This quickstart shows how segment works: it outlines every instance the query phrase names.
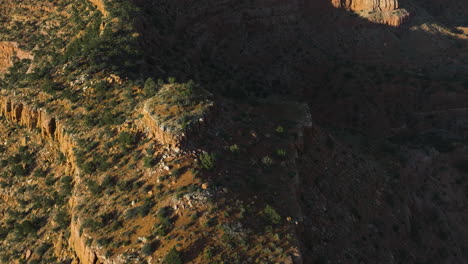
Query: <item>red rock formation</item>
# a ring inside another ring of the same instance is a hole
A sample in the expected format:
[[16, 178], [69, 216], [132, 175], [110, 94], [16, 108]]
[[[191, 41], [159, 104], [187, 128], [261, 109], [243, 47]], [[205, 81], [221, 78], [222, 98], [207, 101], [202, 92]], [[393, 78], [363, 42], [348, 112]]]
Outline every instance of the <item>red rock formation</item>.
[[399, 5], [398, 0], [332, 0], [332, 4], [336, 7], [340, 8], [344, 8], [357, 11], [362, 10], [391, 10], [398, 9]]
[[75, 145], [72, 135], [66, 132], [63, 123], [50, 116], [44, 109], [35, 109], [34, 107], [27, 105], [12, 97], [6, 96], [0, 96], [0, 116], [4, 116], [6, 119], [25, 127], [30, 130], [39, 129], [43, 138], [56, 141], [58, 146], [58, 147], [65, 156], [68, 164], [67, 168], [70, 175], [77, 171], [77, 168], [73, 149]]
[[399, 9], [399, 4], [398, 0], [332, 0], [332, 5], [338, 8], [342, 8], [358, 12], [361, 16], [365, 17], [374, 22], [394, 26], [398, 26], [405, 22], [409, 17], [409, 13], [404, 9]]

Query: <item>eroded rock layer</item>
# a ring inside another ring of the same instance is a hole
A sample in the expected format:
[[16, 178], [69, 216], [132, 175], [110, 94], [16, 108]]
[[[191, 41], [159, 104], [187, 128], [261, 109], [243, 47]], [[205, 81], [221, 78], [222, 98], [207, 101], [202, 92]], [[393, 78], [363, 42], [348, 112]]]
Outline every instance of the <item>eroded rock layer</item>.
[[178, 148], [187, 143], [187, 139], [192, 139], [200, 136], [202, 132], [206, 129], [206, 125], [213, 119], [215, 108], [211, 106], [204, 116], [185, 129], [183, 132], [179, 132], [173, 131], [167, 127], [162, 124], [151, 115], [151, 112], [148, 108], [148, 104], [145, 104], [142, 111], [143, 116], [139, 125], [142, 130], [146, 132], [154, 139], [161, 143], [169, 146]]
[[404, 9], [400, 9], [398, 0], [332, 0], [332, 4], [337, 8], [342, 8], [354, 11], [358, 13], [362, 16], [374, 22], [394, 26], [398, 26], [404, 23], [408, 19], [410, 14]]
[[393, 10], [399, 8], [399, 4], [397, 0], [332, 0], [333, 5], [336, 7], [345, 8], [353, 10]]
[[75, 144], [73, 138], [70, 134], [66, 132], [63, 123], [51, 116], [43, 109], [37, 109], [29, 105], [26, 105], [12, 97], [6, 96], [0, 96], [0, 115], [11, 121], [25, 127], [30, 130], [37, 129], [39, 130], [43, 138], [54, 140], [58, 143], [59, 150], [64, 154], [67, 159], [67, 168], [70, 175], [74, 173], [77, 169], [73, 148], [74, 149]]

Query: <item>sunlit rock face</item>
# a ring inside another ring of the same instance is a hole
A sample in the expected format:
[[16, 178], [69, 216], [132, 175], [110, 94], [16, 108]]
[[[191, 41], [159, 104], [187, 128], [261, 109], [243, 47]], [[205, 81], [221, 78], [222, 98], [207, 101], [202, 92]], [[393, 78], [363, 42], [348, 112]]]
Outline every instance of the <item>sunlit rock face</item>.
[[361, 16], [366, 18], [373, 22], [395, 26], [399, 26], [405, 22], [409, 17], [410, 14], [404, 9], [400, 9], [398, 0], [332, 0], [332, 5], [337, 8], [342, 8], [354, 11]]
[[361, 10], [393, 10], [399, 8], [397, 0], [332, 0], [332, 4], [336, 7], [349, 9], [358, 11]]

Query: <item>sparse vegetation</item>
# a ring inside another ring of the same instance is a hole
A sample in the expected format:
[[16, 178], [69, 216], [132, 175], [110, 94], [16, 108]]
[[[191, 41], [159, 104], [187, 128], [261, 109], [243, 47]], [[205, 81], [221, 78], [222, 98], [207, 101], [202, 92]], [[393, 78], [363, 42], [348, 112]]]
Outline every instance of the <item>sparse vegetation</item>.
[[207, 170], [211, 170], [214, 169], [216, 160], [216, 157], [214, 153], [202, 152], [199, 156], [200, 163], [199, 161], [199, 163], [201, 168], [203, 168]]
[[163, 261], [163, 264], [181, 264], [183, 263], [182, 258], [180, 252], [179, 252], [174, 248], [173, 247], [165, 257]]

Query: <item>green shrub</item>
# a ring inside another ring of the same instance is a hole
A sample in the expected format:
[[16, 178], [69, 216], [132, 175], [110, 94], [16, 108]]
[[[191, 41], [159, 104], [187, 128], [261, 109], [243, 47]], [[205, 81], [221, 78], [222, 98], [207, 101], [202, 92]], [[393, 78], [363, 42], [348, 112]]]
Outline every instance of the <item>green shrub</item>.
[[113, 176], [108, 175], [107, 174], [103, 180], [102, 185], [102, 186], [106, 188], [114, 187], [116, 184], [115, 178], [111, 177]]
[[148, 78], [145, 83], [144, 86], [143, 91], [147, 97], [153, 97], [156, 93], [158, 89], [158, 87], [157, 85], [152, 78]]
[[65, 176], [61, 178], [61, 184], [62, 182], [61, 188], [61, 192], [62, 192], [68, 195], [69, 194], [71, 193], [73, 186], [72, 182], [73, 180], [71, 176]]
[[266, 205], [266, 206], [262, 213], [265, 219], [269, 222], [273, 224], [279, 224], [281, 221], [281, 217], [274, 208], [269, 205]]
[[56, 83], [55, 83], [51, 80], [50, 79], [46, 79], [46, 80], [41, 87], [43, 91], [49, 94], [54, 94], [55, 92], [60, 90], [60, 86]]
[[175, 84], [177, 82], [175, 77], [168, 77], [168, 83], [171, 84]]
[[232, 145], [229, 147], [229, 148], [231, 152], [235, 153], [239, 152], [240, 149], [238, 145], [236, 144]]
[[13, 165], [12, 170], [14, 175], [17, 176], [25, 176], [27, 173], [27, 169], [22, 166], [23, 165], [18, 164], [17, 165]]
[[273, 161], [269, 156], [265, 156], [261, 159], [261, 163], [266, 167], [271, 167], [273, 165]]
[[70, 222], [70, 217], [68, 213], [62, 210], [61, 210], [59, 211], [58, 211], [55, 217], [55, 221], [61, 228], [65, 228], [69, 226]]
[[282, 158], [286, 157], [287, 153], [284, 149], [277, 149], [276, 151], [277, 157], [278, 155], [281, 159]]
[[46, 243], [42, 243], [35, 251], [36, 254], [40, 256], [44, 255], [49, 249], [53, 245]]
[[275, 130], [278, 134], [283, 134], [284, 132], [284, 128], [282, 126], [278, 126]]
[[212, 170], [215, 166], [216, 157], [214, 153], [202, 152], [199, 156], [199, 163], [201, 167], [208, 170]]
[[85, 182], [86, 185], [92, 194], [95, 195], [99, 194], [101, 191], [101, 186], [99, 185], [94, 181], [90, 179], [87, 179]]
[[47, 171], [46, 170], [38, 169], [34, 172], [34, 176], [37, 177], [42, 178], [46, 177], [47, 173]]
[[153, 252], [157, 249], [158, 243], [158, 241], [151, 241], [153, 242], [146, 243], [142, 248], [142, 252], [145, 256], [149, 256], [153, 254]]
[[160, 223], [156, 225], [156, 233], [161, 236], [165, 236], [173, 229], [173, 225], [168, 218], [163, 218], [165, 219], [160, 219]]
[[138, 214], [138, 208], [131, 208], [127, 210], [125, 217], [128, 221], [129, 220], [136, 217]]
[[143, 161], [144, 161], [144, 167], [146, 168], [150, 168], [154, 166], [155, 164], [156, 163], [154, 158], [150, 156], [146, 156]]
[[175, 249], [175, 247], [173, 247], [168, 253], [165, 257], [163, 261], [163, 264], [181, 264], [183, 263], [181, 253]]
[[127, 148], [132, 146], [135, 142], [134, 137], [129, 133], [124, 131], [119, 134], [118, 140], [120, 144], [123, 148]]
[[208, 247], [204, 250], [204, 254], [207, 259], [211, 259], [214, 256], [215, 252], [214, 248], [210, 246]]
[[101, 238], [96, 241], [99, 247], [100, 246], [105, 246], [109, 245], [112, 241], [112, 239], [110, 238], [105, 237]]

